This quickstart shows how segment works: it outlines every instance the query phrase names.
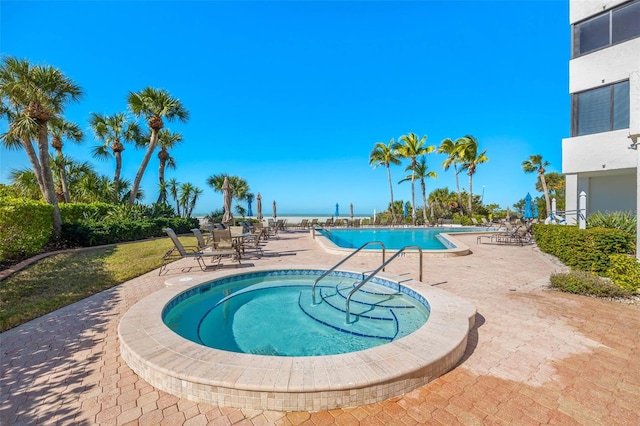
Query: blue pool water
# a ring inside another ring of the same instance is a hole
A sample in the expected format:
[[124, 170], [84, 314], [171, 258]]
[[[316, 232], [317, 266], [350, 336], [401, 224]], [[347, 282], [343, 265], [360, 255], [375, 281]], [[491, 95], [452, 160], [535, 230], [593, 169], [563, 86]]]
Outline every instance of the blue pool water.
[[[440, 237], [440, 233], [449, 233], [479, 231], [478, 228], [466, 227], [454, 227], [450, 228], [373, 228], [318, 230], [318, 232], [325, 236], [338, 246], [344, 248], [357, 248], [371, 241], [381, 241], [384, 245], [386, 249], [393, 249], [397, 250], [408, 245], [417, 245], [425, 250], [440, 250], [454, 248], [456, 247]], [[368, 249], [379, 249], [380, 247], [372, 244]]]
[[347, 324], [345, 309], [346, 298], [355, 283], [363, 279], [359, 273], [335, 272], [322, 279], [316, 288], [318, 304], [312, 303], [311, 284], [325, 271], [311, 270], [282, 270], [244, 274], [213, 281], [193, 288], [182, 293], [168, 303], [163, 312], [163, 319], [166, 325], [180, 335], [194, 342], [221, 350], [262, 355], [289, 356], [313, 356], [346, 353], [365, 349], [387, 343], [407, 335], [421, 327], [429, 317], [428, 302], [411, 290], [384, 279], [374, 278], [353, 295], [350, 305], [351, 319]]

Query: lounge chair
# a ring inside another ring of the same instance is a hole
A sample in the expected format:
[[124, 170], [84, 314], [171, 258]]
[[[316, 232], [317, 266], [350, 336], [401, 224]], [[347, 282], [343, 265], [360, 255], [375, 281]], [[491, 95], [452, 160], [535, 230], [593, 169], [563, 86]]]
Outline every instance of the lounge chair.
[[254, 229], [254, 231], [250, 233], [250, 235], [242, 239], [241, 248], [243, 252], [250, 251], [252, 250], [256, 252], [258, 256], [262, 256], [264, 253], [261, 246], [261, 240], [263, 229], [262, 228], [258, 229]]
[[298, 224], [298, 228], [303, 230], [308, 228], [309, 227], [309, 223], [308, 219], [302, 219], [300, 223]]
[[201, 229], [194, 228], [196, 229], [191, 229], [191, 230], [196, 238], [198, 243], [198, 250], [212, 249], [213, 247], [213, 243], [212, 245], [210, 240], [208, 243], [200, 230]]
[[205, 272], [208, 268], [203, 258], [208, 257], [212, 259], [212, 263], [217, 260], [215, 267], [219, 266], [221, 261], [222, 257], [237, 255], [236, 250], [220, 249], [206, 249], [200, 250], [195, 247], [183, 246], [172, 228], [163, 228], [163, 230], [171, 239], [174, 245], [174, 247], [166, 252], [162, 258], [162, 263], [159, 272], [160, 276], [165, 269], [167, 265], [172, 262], [184, 258], [195, 258], [201, 270]]

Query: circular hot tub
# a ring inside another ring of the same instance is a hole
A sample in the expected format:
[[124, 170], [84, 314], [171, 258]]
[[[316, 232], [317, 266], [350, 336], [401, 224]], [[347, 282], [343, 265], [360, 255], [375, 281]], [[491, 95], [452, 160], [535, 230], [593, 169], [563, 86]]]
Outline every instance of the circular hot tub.
[[475, 308], [463, 299], [419, 282], [383, 274], [374, 278], [350, 297], [349, 316], [345, 311], [347, 296], [362, 277], [361, 272], [337, 271], [318, 283], [316, 300], [310, 293], [311, 285], [323, 271], [304, 268], [280, 269], [261, 268], [244, 274], [212, 274], [208, 277], [184, 277], [169, 279], [167, 288], [151, 295], [134, 305], [122, 318], [119, 329], [122, 358], [141, 377], [159, 389], [195, 401], [242, 408], [287, 411], [314, 411], [372, 403], [405, 393], [438, 377], [454, 367], [462, 357], [475, 316]]

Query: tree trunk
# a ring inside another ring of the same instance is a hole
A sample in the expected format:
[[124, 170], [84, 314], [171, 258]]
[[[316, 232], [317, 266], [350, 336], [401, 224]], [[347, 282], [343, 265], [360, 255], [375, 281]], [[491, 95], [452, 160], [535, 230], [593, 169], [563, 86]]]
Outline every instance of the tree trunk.
[[423, 200], [423, 213], [424, 225], [428, 224], [427, 223], [427, 215], [426, 211], [427, 207], [426, 188], [426, 186], [424, 180], [421, 180], [421, 185]]
[[152, 128], [150, 142], [145, 155], [136, 175], [131, 191], [129, 199], [129, 204], [131, 205], [135, 204], [136, 198], [142, 178], [150, 159], [153, 152], [154, 152], [157, 145], [158, 137], [158, 131]]
[[157, 204], [164, 204], [166, 201], [166, 190], [163, 190], [164, 186], [165, 178], [164, 179], [165, 168], [165, 164], [166, 160], [160, 159], [159, 170], [158, 174], [159, 178], [160, 191], [159, 196], [157, 202]]
[[547, 217], [551, 215], [551, 206], [550, 199], [546, 183], [546, 180], [544, 176], [544, 173], [539, 174], [539, 175], [545, 198], [547, 213]]
[[393, 192], [393, 188], [390, 170], [390, 168], [387, 164], [388, 177], [390, 189], [391, 205], [391, 211], [393, 223], [395, 223], [396, 219], [394, 204]]
[[42, 196], [46, 201], [45, 189], [42, 177], [42, 173], [40, 163], [36, 152], [31, 141], [27, 139], [21, 139], [22, 144], [29, 159], [35, 174], [37, 182], [39, 186]]
[[65, 203], [70, 203], [70, 198], [68, 190], [67, 180], [66, 173], [66, 168], [63, 154], [61, 149], [56, 148], [58, 159], [59, 174], [60, 184], [62, 191], [63, 198]]
[[470, 170], [468, 174], [469, 176], [469, 192], [468, 205], [469, 217], [472, 217], [473, 213], [472, 210], [472, 193], [473, 195], [472, 188], [472, 180], [473, 172]]
[[459, 172], [458, 172], [456, 164], [454, 162], [454, 170], [455, 174], [456, 186], [458, 202], [459, 209], [460, 209], [459, 213], [462, 217], [463, 213], [463, 206], [460, 189], [459, 184], [459, 180], [458, 176]]
[[46, 121], [40, 121], [38, 124], [38, 142], [40, 166], [44, 189], [45, 189], [44, 193], [46, 202], [52, 205], [54, 209], [53, 214], [53, 234], [54, 238], [59, 239], [61, 235], [61, 228], [62, 222], [52, 175], [49, 161], [47, 123]]
[[412, 192], [412, 225], [415, 226], [416, 224], [416, 218], [415, 197], [415, 192], [414, 188], [415, 176], [415, 158], [412, 158], [411, 167], [412, 165], [412, 186], [411, 184]]

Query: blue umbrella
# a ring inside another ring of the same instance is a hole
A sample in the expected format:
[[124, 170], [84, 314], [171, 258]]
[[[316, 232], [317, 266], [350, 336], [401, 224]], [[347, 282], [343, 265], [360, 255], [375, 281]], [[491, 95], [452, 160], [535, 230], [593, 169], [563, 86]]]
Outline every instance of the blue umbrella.
[[538, 204], [534, 205], [534, 215], [533, 213], [534, 218], [538, 218], [539, 216], [539, 214], [538, 205], [536, 205]]
[[525, 203], [524, 216], [522, 216], [526, 219], [530, 219], [533, 218], [532, 209], [532, 198], [531, 196], [528, 192], [525, 198]]
[[253, 216], [252, 207], [252, 199], [250, 198], [248, 198], [247, 203], [248, 203], [247, 216]]
[[404, 203], [403, 210], [403, 216], [406, 217], [408, 216], [408, 210], [407, 203]]
[[339, 205], [340, 204], [336, 203], [334, 216], [337, 217], [339, 216]]

